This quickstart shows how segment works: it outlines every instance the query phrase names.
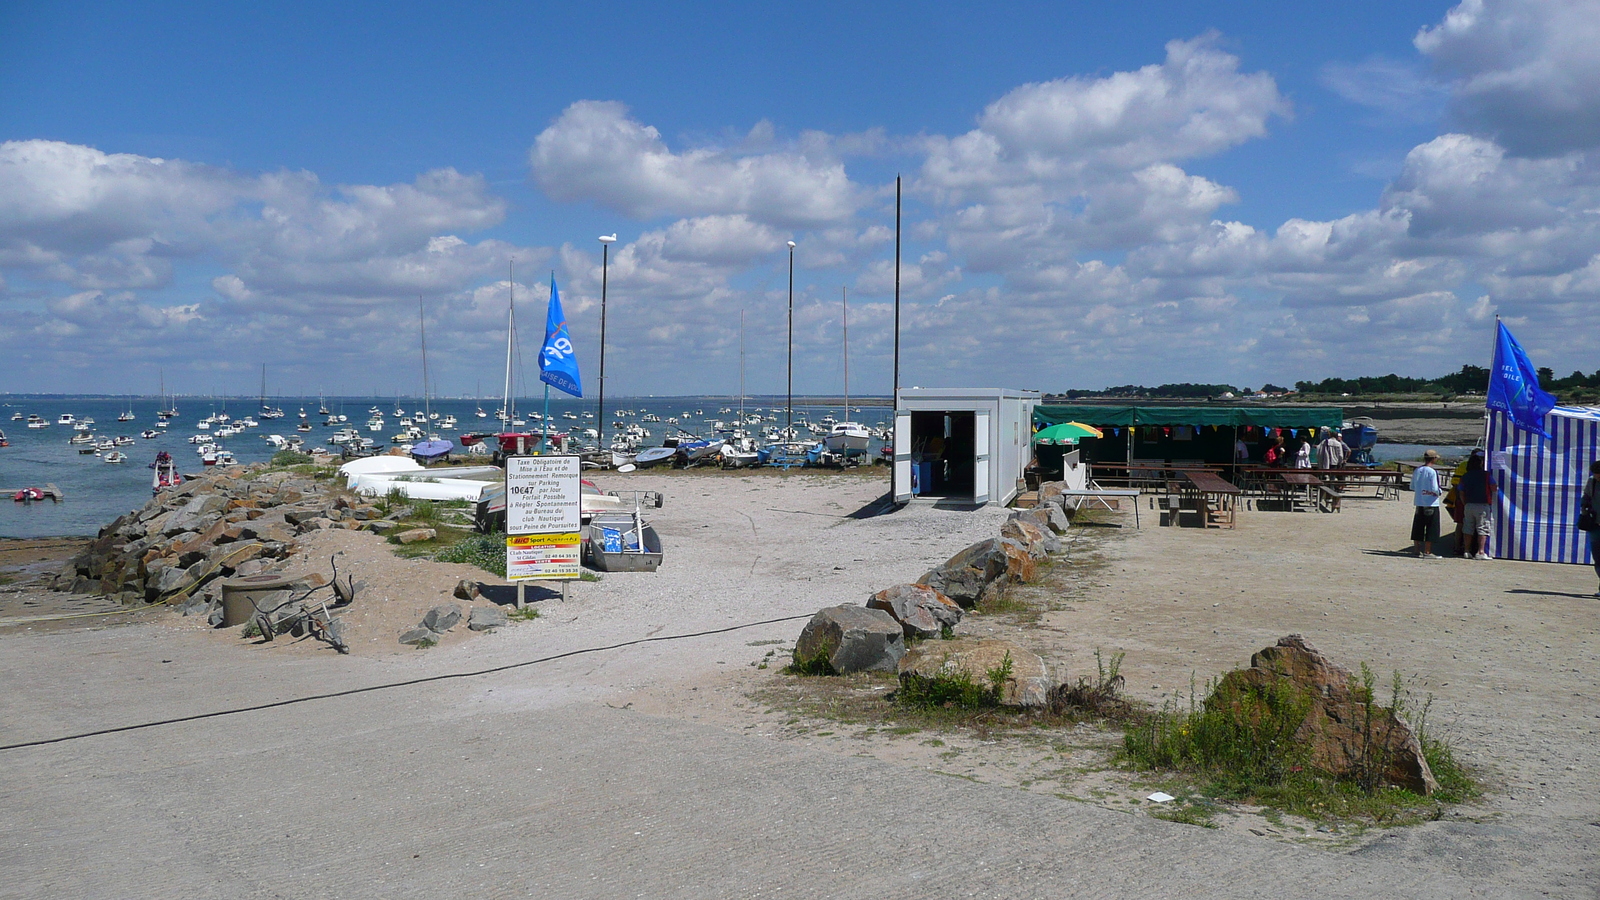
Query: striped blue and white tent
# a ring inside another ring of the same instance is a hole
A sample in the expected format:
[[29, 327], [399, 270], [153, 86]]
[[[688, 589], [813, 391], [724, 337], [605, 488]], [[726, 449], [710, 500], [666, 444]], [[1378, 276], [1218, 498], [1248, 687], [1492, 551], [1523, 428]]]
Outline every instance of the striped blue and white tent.
[[1600, 407], [1557, 407], [1544, 420], [1551, 439], [1515, 427], [1506, 413], [1490, 410], [1486, 445], [1490, 464], [1501, 490], [1493, 527], [1490, 551], [1496, 558], [1581, 564], [1591, 563], [1586, 535], [1575, 528], [1581, 494], [1592, 461], [1600, 458]]

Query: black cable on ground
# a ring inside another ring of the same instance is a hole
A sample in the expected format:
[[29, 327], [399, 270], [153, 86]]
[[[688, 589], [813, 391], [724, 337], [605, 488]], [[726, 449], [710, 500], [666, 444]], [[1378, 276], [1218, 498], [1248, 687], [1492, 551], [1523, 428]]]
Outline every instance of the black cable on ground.
[[481, 676], [554, 661], [569, 657], [618, 649], [646, 643], [694, 638], [784, 622], [811, 618], [810, 613], [748, 623], [692, 633], [646, 637], [605, 646], [577, 649], [545, 657], [468, 672], [450, 673], [289, 699], [254, 705], [109, 728], [50, 738], [0, 745], [0, 752], [65, 742], [92, 737], [276, 708], [318, 700], [338, 698], [365, 693], [447, 680]]

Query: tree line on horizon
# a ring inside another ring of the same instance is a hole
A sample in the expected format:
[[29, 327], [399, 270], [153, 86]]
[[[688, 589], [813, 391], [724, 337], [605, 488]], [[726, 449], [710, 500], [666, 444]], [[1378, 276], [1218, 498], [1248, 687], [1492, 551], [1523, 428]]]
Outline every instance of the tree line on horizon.
[[[1392, 374], [1351, 378], [1327, 378], [1320, 381], [1299, 380], [1292, 389], [1269, 383], [1261, 385], [1260, 393], [1341, 396], [1362, 396], [1407, 394], [1443, 397], [1466, 394], [1484, 394], [1488, 387], [1489, 369], [1465, 363], [1460, 370], [1437, 378], [1414, 378]], [[1228, 394], [1238, 397], [1256, 393], [1250, 389], [1226, 384], [1185, 383], [1164, 384], [1153, 387], [1138, 385], [1122, 385], [1099, 390], [1070, 389], [1055, 395], [1071, 399], [1104, 398], [1147, 399], [1216, 399]], [[1564, 378], [1557, 378], [1549, 366], [1537, 369], [1540, 386], [1568, 402], [1600, 398], [1600, 368], [1589, 376], [1578, 370]]]

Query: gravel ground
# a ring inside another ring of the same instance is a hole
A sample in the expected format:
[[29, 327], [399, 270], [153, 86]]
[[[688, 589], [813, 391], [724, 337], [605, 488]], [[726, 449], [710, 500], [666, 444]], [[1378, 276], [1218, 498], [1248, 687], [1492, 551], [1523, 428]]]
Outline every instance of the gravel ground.
[[[1039, 791], [1031, 776], [1066, 777], [1059, 759], [976, 741], [952, 758], [935, 757], [917, 736], [802, 733], [748, 696], [784, 676], [752, 668], [775, 646], [791, 644], [808, 613], [914, 577], [967, 543], [994, 533], [1005, 512], [918, 507], [864, 519], [885, 486], [864, 474], [640, 474], [600, 477], [601, 488], [663, 490], [668, 505], [652, 514], [667, 550], [660, 573], [611, 574], [539, 604], [543, 618], [416, 652], [393, 643], [394, 632], [453, 585], [462, 567], [393, 561], [383, 543], [358, 535], [321, 534], [306, 550], [307, 566], [343, 550], [340, 567], [366, 581], [355, 653], [343, 657], [310, 642], [259, 644], [156, 610], [129, 624], [0, 623], [0, 745], [455, 673], [518, 668], [0, 752], [9, 776], [0, 781], [0, 897], [645, 896], [1313, 896], [1320, 897], [1595, 896], [1600, 717], [1592, 689], [1598, 647], [1592, 573], [1578, 567], [1404, 559], [1405, 503], [1353, 503], [1340, 515], [1244, 512], [1236, 532], [1162, 528], [1083, 529], [1043, 593], [1055, 609], [1024, 628], [989, 619], [970, 628], [1010, 631], [1068, 675], [1091, 668], [1093, 649], [1127, 650], [1130, 691], [1145, 700], [1247, 661], [1249, 653], [1297, 630], [1338, 661], [1399, 667], [1438, 697], [1434, 715], [1489, 778], [1490, 797], [1465, 815], [1384, 836], [1351, 854], [1298, 847], [1232, 827], [1213, 832], [1077, 802], [1070, 780]], [[737, 630], [557, 658], [572, 651], [730, 628]]]

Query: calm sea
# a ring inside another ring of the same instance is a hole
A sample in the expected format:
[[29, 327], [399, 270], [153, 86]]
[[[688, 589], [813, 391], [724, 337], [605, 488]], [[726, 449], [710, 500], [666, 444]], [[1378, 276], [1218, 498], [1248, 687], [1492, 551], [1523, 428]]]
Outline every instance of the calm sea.
[[[144, 505], [151, 495], [151, 465], [158, 451], [170, 452], [184, 474], [203, 470], [190, 437], [199, 433], [194, 423], [214, 412], [259, 416], [259, 404], [253, 399], [213, 403], [189, 398], [176, 402], [180, 415], [154, 440], [137, 437], [143, 430], [156, 430], [157, 398], [131, 401], [61, 397], [37, 399], [13, 398], [0, 404], [0, 428], [11, 442], [0, 454], [0, 537], [90, 536], [121, 514]], [[720, 419], [731, 423], [736, 416], [718, 410], [739, 408], [736, 397], [678, 398], [661, 399], [607, 398], [607, 420], [618, 421], [617, 410], [632, 410], [637, 414], [620, 420], [637, 423], [649, 413], [664, 421], [640, 423], [652, 433], [647, 445], [684, 430], [710, 437], [709, 422]], [[300, 435], [309, 445], [324, 443], [339, 426], [324, 426], [316, 401], [274, 401], [288, 414], [281, 420], [260, 420], [260, 426], [222, 441], [240, 463], [266, 461], [275, 451], [264, 435], [293, 436], [303, 406], [314, 431]], [[409, 413], [421, 407], [421, 400], [386, 398], [329, 398], [324, 402], [332, 414], [345, 414], [349, 426], [383, 444], [399, 427], [396, 404]], [[107, 464], [95, 455], [81, 455], [67, 440], [75, 434], [71, 426], [54, 424], [63, 413], [96, 420], [92, 431], [99, 437], [133, 436], [134, 445], [118, 448], [130, 458], [123, 464]], [[430, 409], [459, 418], [458, 428], [440, 435], [453, 440], [462, 431], [486, 430], [496, 420], [477, 418], [478, 400], [434, 400]], [[550, 409], [559, 429], [594, 426], [594, 420], [581, 418], [584, 411], [594, 411], [594, 402], [551, 399]], [[10, 499], [16, 489], [55, 483], [66, 496], [65, 502], [17, 503]], [[795, 420], [843, 415], [840, 407], [794, 407]], [[862, 407], [853, 418], [875, 428], [886, 419], [886, 407]], [[368, 432], [369, 407], [384, 409], [386, 423], [382, 434]], [[773, 415], [773, 397], [746, 400], [746, 411]], [[37, 414], [53, 424], [33, 430], [10, 416]], [[521, 399], [517, 404], [518, 415], [542, 411], [542, 399]], [[117, 422], [117, 416], [132, 409], [134, 421]], [[484, 401], [482, 408], [492, 414], [499, 402]], [[775, 414], [783, 419], [783, 399], [778, 397]], [[679, 427], [664, 422], [670, 416], [680, 418]], [[563, 413], [581, 417], [576, 421], [564, 418]]]

